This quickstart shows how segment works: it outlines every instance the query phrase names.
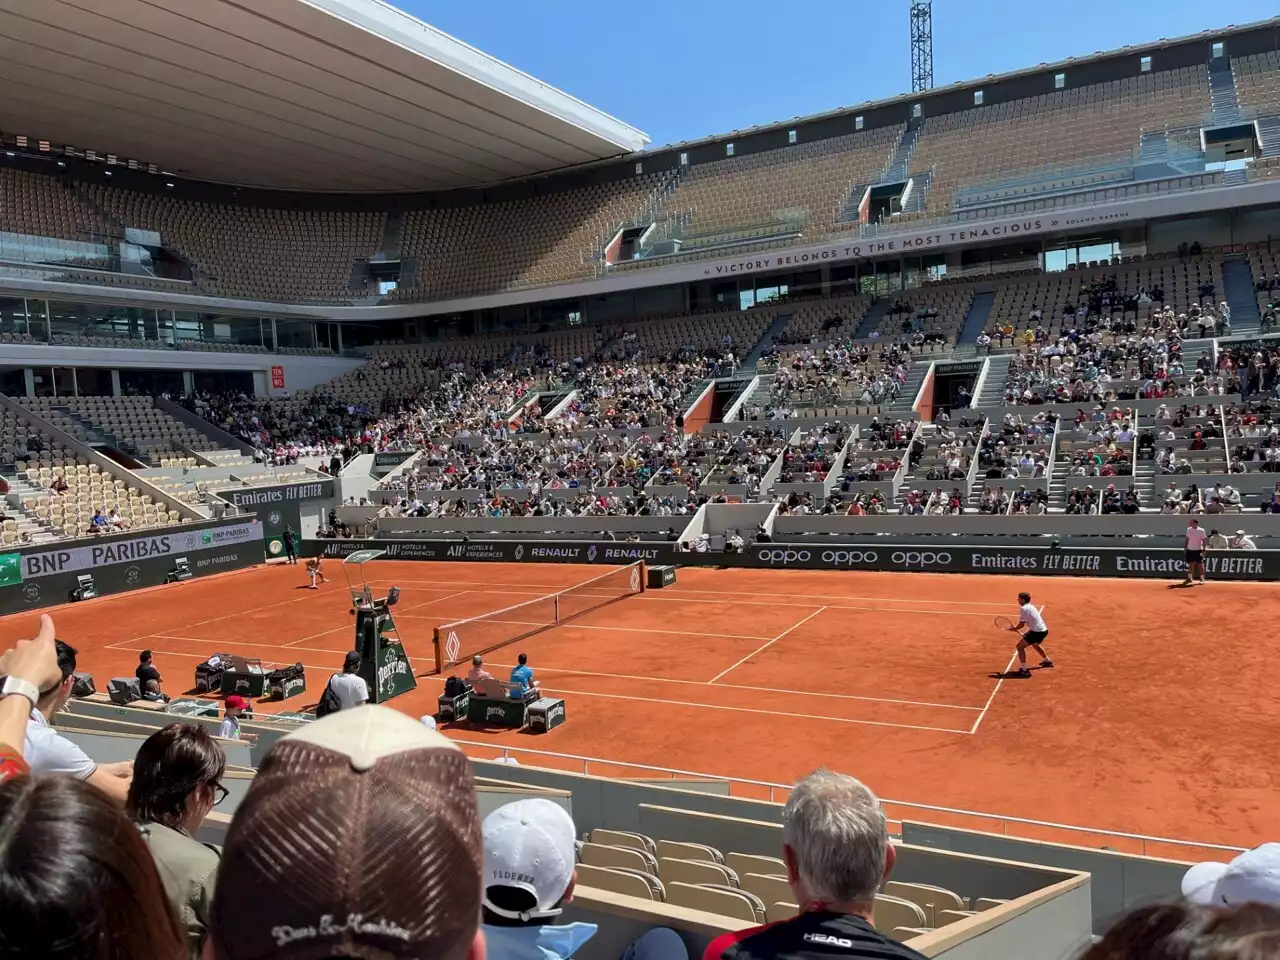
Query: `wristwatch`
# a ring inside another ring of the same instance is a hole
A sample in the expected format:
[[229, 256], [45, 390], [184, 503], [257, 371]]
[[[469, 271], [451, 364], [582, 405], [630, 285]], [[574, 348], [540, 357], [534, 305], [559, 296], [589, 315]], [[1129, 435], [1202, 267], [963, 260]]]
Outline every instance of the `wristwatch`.
[[14, 695], [22, 696], [30, 700], [32, 707], [36, 706], [39, 699], [39, 691], [35, 684], [17, 677], [9, 676], [4, 681], [0, 689], [0, 699]]

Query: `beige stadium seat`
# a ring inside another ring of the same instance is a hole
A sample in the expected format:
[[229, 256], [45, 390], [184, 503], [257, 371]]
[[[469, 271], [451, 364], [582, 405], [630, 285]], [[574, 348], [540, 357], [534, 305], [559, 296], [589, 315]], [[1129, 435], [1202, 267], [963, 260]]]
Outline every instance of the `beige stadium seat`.
[[724, 866], [704, 861], [686, 860], [670, 858], [659, 858], [658, 863], [658, 877], [668, 886], [674, 882], [694, 884], [717, 884], [735, 887], [740, 886], [737, 875]]
[[709, 861], [716, 863], [724, 863], [724, 857], [719, 851], [712, 847], [701, 844], [658, 840], [656, 854], [659, 859], [666, 858]]
[[768, 905], [766, 911], [766, 920], [770, 923], [777, 923], [792, 918], [798, 914], [799, 908], [797, 904], [789, 902], [775, 902]]
[[694, 909], [755, 924], [763, 922], [765, 915], [763, 905], [753, 896], [743, 891], [726, 888], [719, 888], [675, 882], [667, 885], [667, 902], [673, 905]]
[[609, 891], [639, 898], [661, 902], [665, 900], [665, 888], [658, 879], [639, 871], [630, 871], [618, 868], [599, 867], [586, 864], [578, 864], [576, 869], [578, 886]]
[[629, 847], [646, 851], [651, 854], [656, 854], [656, 846], [653, 840], [641, 834], [597, 828], [590, 832], [590, 842], [605, 845]]
[[726, 856], [726, 864], [741, 876], [748, 873], [770, 876], [786, 876], [786, 866], [783, 860], [774, 857], [728, 852]]
[[993, 909], [1010, 901], [1005, 899], [987, 898], [977, 898], [973, 904], [973, 908], [976, 912], [980, 912]]
[[931, 927], [923, 910], [914, 903], [900, 898], [880, 894], [875, 897], [874, 918], [874, 926], [878, 931], [887, 932], [902, 926], [924, 928]]
[[592, 866], [611, 867], [622, 867], [639, 870], [658, 877], [656, 860], [644, 851], [627, 847], [619, 847], [589, 843], [584, 843], [580, 849], [581, 862]]
[[884, 895], [909, 901], [917, 905], [924, 913], [927, 925], [935, 927], [935, 916], [938, 910], [968, 910], [968, 903], [952, 891], [943, 888], [925, 884], [887, 881], [883, 890]]
[[935, 927], [943, 927], [967, 918], [976, 915], [977, 911], [943, 909], [936, 912], [935, 919]]
[[794, 898], [794, 893], [784, 877], [770, 876], [749, 873], [740, 875], [740, 884], [742, 888], [754, 894], [767, 904], [780, 901], [785, 902]]
[[930, 928], [904, 926], [900, 926], [893, 929], [889, 936], [898, 941], [905, 943], [916, 937], [932, 932]]

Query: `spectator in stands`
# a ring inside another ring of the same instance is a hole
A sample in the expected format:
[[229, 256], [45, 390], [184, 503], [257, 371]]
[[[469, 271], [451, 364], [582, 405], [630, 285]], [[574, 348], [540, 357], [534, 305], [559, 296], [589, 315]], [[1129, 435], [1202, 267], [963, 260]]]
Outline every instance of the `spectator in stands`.
[[164, 887], [184, 929], [192, 960], [199, 960], [209, 921], [219, 854], [216, 849], [194, 839], [209, 812], [228, 794], [221, 781], [227, 763], [224, 752], [203, 728], [175, 722], [155, 732], [143, 742], [134, 760], [134, 771], [126, 806], [128, 814], [138, 823], [157, 866]]
[[[494, 810], [483, 822], [484, 861], [482, 922], [488, 960], [567, 960], [599, 930], [595, 923], [548, 923], [561, 915], [563, 905], [570, 903], [576, 882], [575, 861], [576, 830], [572, 818], [561, 806], [547, 799], [535, 798], [513, 802]], [[687, 952], [678, 934], [667, 928], [654, 928], [643, 935], [622, 953], [623, 960], [687, 960]]]
[[119, 514], [115, 507], [111, 507], [108, 512], [107, 517], [107, 526], [112, 531], [117, 531], [127, 529], [129, 525]]
[[108, 525], [107, 518], [100, 508], [96, 508], [90, 522], [90, 532], [96, 535], [100, 535], [107, 532]]
[[979, 353], [985, 352], [989, 355], [992, 351], [992, 340], [989, 334], [984, 330], [978, 337], [976, 341]]
[[51, 616], [41, 614], [39, 631], [33, 639], [19, 641], [0, 657], [0, 675], [6, 678], [0, 692], [0, 781], [30, 772], [22, 750], [32, 711], [40, 698], [40, 691], [58, 684], [62, 678], [55, 640], [55, 630]]
[[139, 691], [144, 698], [168, 702], [170, 698], [164, 694], [161, 687], [162, 677], [154, 663], [153, 653], [149, 648], [140, 652], [139, 657], [139, 666], [135, 669], [135, 674], [139, 687]]
[[1232, 960], [1260, 960], [1280, 954], [1280, 910], [1273, 906], [1256, 902], [1212, 908], [1182, 903], [1139, 907], [1121, 918], [1081, 956], [1080, 960]]
[[60, 474], [55, 476], [50, 488], [52, 492], [60, 495], [66, 493], [69, 488], [65, 478]]
[[24, 758], [34, 774], [63, 773], [87, 782], [121, 804], [125, 801], [132, 775], [132, 764], [129, 760], [98, 765], [76, 744], [56, 732], [50, 725], [51, 718], [70, 700], [76, 666], [76, 650], [61, 640], [55, 640], [60, 682], [43, 691], [35, 706], [31, 710], [23, 748]]
[[257, 734], [246, 733], [241, 730], [241, 718], [250, 705], [244, 697], [232, 694], [226, 697], [224, 701], [224, 718], [219, 728], [218, 737], [222, 739], [244, 740], [257, 740]]
[[329, 683], [339, 701], [340, 709], [345, 710], [365, 704], [369, 698], [368, 684], [359, 674], [362, 664], [362, 657], [359, 652], [352, 650], [345, 655], [342, 673], [331, 676]]
[[517, 656], [517, 666], [512, 668], [510, 676], [510, 683], [519, 685], [519, 691], [513, 691], [513, 697], [519, 697], [539, 688], [539, 684], [534, 678], [533, 670], [527, 665], [528, 658], [526, 653], [522, 652]]
[[3, 855], [0, 862], [0, 955], [8, 957], [38, 957], [42, 960], [181, 960], [189, 956], [183, 933], [142, 834], [129, 823], [121, 809], [100, 791], [72, 777], [18, 777], [0, 783], [0, 821], [4, 826]]
[[1228, 548], [1228, 539], [1222, 535], [1218, 529], [1215, 528], [1210, 530], [1209, 536], [1206, 542], [1206, 548], [1210, 550], [1219, 550]]
[[492, 674], [483, 668], [483, 661], [481, 655], [476, 655], [472, 657], [472, 665], [466, 677], [467, 682], [472, 689], [479, 689], [484, 682], [493, 679]]
[[1189, 903], [1201, 906], [1218, 907], [1254, 902], [1280, 907], [1280, 842], [1263, 844], [1241, 853], [1228, 863], [1212, 861], [1198, 863], [1186, 871], [1181, 882], [1181, 893]]
[[[892, 870], [896, 853], [888, 838], [885, 814], [873, 793], [856, 779], [821, 769], [800, 781], [792, 790], [783, 812], [783, 852], [788, 882], [801, 912], [792, 919], [728, 933], [713, 940], [704, 953], [704, 960], [815, 956], [916, 960], [922, 955], [875, 930], [872, 919], [877, 892]], [[825, 942], [833, 944], [829, 950], [820, 945]]]
[[266, 756], [231, 825], [220, 864], [206, 957], [210, 960], [309, 960], [324, 958], [479, 960], [485, 955], [480, 926], [483, 863], [479, 815], [469, 760], [452, 742], [410, 717], [385, 707], [371, 706], [330, 715], [283, 737]]
[[1241, 550], [1256, 550], [1257, 546], [1253, 539], [1246, 534], [1244, 530], [1237, 530], [1234, 536], [1230, 540], [1229, 545], [1230, 549]]

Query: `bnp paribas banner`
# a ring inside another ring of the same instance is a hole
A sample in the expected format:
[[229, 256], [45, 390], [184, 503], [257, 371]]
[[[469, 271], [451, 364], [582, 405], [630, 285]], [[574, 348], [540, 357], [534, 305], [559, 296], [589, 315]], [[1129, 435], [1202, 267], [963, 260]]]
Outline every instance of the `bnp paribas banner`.
[[262, 527], [256, 521], [245, 522], [206, 529], [157, 534], [38, 551], [0, 554], [0, 586], [9, 586], [40, 578], [157, 558], [172, 557], [262, 540]]

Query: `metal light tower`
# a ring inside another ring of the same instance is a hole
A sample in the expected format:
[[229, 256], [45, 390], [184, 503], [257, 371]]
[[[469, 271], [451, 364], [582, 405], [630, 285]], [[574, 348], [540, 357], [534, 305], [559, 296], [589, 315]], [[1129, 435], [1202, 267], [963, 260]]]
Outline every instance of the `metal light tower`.
[[933, 69], [931, 0], [912, 0], [910, 7], [910, 25], [912, 93], [931, 89], [933, 85]]

